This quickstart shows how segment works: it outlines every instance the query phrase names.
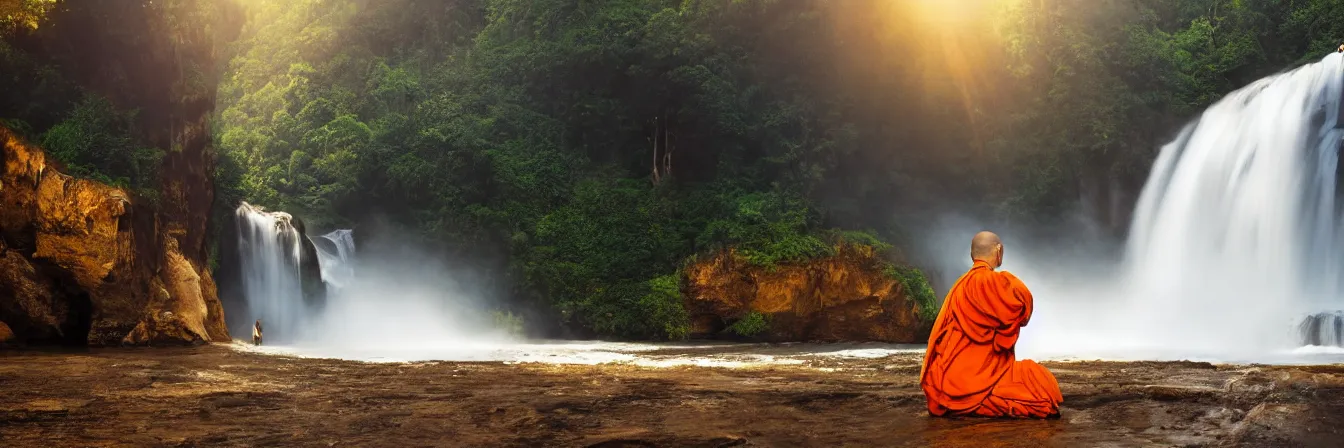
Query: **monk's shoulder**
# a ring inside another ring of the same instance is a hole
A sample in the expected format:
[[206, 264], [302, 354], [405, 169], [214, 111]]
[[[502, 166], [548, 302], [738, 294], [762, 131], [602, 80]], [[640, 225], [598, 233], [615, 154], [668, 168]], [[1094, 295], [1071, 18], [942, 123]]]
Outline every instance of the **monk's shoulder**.
[[967, 274], [968, 281], [979, 284], [990, 283], [1000, 283], [1009, 279], [1003, 276], [1004, 272], [994, 270], [985, 268], [977, 268], [979, 269], [974, 269]]
[[1003, 287], [1016, 291], [1015, 295], [1024, 293], [1030, 295], [1030, 291], [1026, 284], [1017, 277], [1009, 272], [1005, 271], [999, 272]]
[[968, 281], [972, 284], [976, 285], [979, 290], [1004, 290], [1014, 288], [1025, 288], [1025, 285], [1014, 275], [1006, 271], [999, 271], [988, 269], [978, 269], [971, 272]]
[[1006, 271], [999, 271], [998, 273], [1001, 277], [1007, 281], [1017, 284], [1021, 284], [1022, 282], [1020, 279], [1010, 272]]

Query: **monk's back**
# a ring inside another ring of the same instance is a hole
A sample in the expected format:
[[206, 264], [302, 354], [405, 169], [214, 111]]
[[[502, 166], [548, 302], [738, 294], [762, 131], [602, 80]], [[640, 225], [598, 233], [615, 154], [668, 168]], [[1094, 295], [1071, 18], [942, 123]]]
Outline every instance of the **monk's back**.
[[[1010, 273], [993, 271], [986, 262], [977, 260], [972, 268], [949, 291], [933, 328], [921, 375], [921, 384], [929, 400], [930, 413], [937, 415], [1029, 416], [1044, 417], [1057, 413], [1058, 403], [1062, 401], [1054, 378], [1042, 367], [1030, 361], [1017, 362], [1014, 351], [1020, 328], [1026, 325], [1032, 313], [1032, 296], [1024, 284]], [[1020, 409], [1019, 402], [1028, 403], [1026, 410]], [[1026, 392], [1019, 390], [1017, 386], [1025, 386]]]

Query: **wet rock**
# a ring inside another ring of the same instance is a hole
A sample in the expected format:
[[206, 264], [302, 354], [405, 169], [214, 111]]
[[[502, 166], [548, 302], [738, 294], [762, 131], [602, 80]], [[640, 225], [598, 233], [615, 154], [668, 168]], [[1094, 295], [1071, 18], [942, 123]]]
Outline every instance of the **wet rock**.
[[1295, 439], [1308, 431], [1302, 424], [1305, 416], [1311, 406], [1304, 404], [1278, 404], [1262, 403], [1249, 411], [1243, 419], [1232, 430], [1230, 440], [1235, 445], [1251, 445], [1300, 446], [1300, 441]]
[[80, 400], [68, 399], [38, 399], [16, 405], [6, 406], [0, 406], [0, 424], [11, 422], [36, 422], [61, 419], [69, 415], [72, 410], [77, 410], [87, 405], [91, 400], [84, 399]]
[[1344, 312], [1335, 311], [1319, 313], [1305, 317], [1299, 325], [1299, 341], [1302, 345], [1331, 346], [1344, 347]]
[[296, 216], [290, 216], [290, 222], [300, 236], [299, 241], [301, 245], [300, 250], [300, 275], [301, 287], [305, 303], [312, 306], [320, 308], [325, 302], [327, 292], [326, 283], [323, 281], [316, 247], [307, 233], [306, 226], [302, 219]]
[[789, 340], [918, 342], [927, 336], [928, 326], [917, 314], [918, 305], [903, 289], [900, 282], [885, 273], [886, 263], [870, 247], [841, 244], [836, 255], [799, 264], [781, 265], [772, 270], [749, 264], [732, 250], [724, 251], [692, 264], [686, 268], [683, 296], [692, 321], [692, 337], [706, 337], [719, 333], [738, 319], [754, 311], [768, 316], [769, 328], [760, 338], [768, 340]]
[[1259, 372], [1253, 372], [1243, 376], [1230, 378], [1226, 383], [1224, 388], [1227, 392], [1235, 394], [1262, 395], [1272, 391], [1278, 386], [1275, 380]]
[[1214, 401], [1222, 390], [1209, 387], [1197, 386], [1173, 385], [1148, 385], [1141, 388], [1148, 398], [1159, 401], [1209, 402]]
[[15, 339], [14, 333], [11, 330], [8, 325], [1, 321], [0, 322], [0, 344], [4, 344], [9, 343]]

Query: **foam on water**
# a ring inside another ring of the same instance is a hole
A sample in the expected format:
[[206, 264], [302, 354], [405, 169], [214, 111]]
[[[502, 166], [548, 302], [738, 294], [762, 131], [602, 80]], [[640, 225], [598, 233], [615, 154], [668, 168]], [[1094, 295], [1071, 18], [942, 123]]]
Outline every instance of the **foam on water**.
[[864, 348], [853, 348], [854, 344], [734, 344], [712, 343], [684, 344], [651, 344], [590, 341], [466, 342], [456, 341], [426, 342], [418, 344], [352, 346], [348, 345], [330, 346], [307, 344], [275, 346], [255, 346], [239, 341], [233, 348], [243, 351], [286, 356], [352, 360], [366, 362], [420, 362], [435, 361], [528, 363], [594, 365], [611, 363], [653, 368], [664, 368], [688, 366], [726, 368], [743, 368], [786, 365], [803, 365], [817, 360], [830, 358], [875, 359], [901, 355], [907, 356], [923, 354], [923, 346], [888, 344], [864, 344]]

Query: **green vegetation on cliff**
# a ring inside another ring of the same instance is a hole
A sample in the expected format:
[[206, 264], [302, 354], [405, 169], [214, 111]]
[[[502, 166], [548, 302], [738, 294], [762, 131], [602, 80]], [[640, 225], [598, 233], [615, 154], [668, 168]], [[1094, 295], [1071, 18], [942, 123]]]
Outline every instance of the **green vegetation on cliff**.
[[65, 120], [49, 129], [42, 135], [41, 144], [50, 154], [65, 164], [70, 175], [89, 177], [114, 186], [132, 189], [138, 196], [151, 200], [157, 199], [158, 170], [162, 162], [163, 150], [143, 147], [133, 139], [134, 113], [118, 110], [103, 97], [92, 95], [86, 97], [78, 103]]

